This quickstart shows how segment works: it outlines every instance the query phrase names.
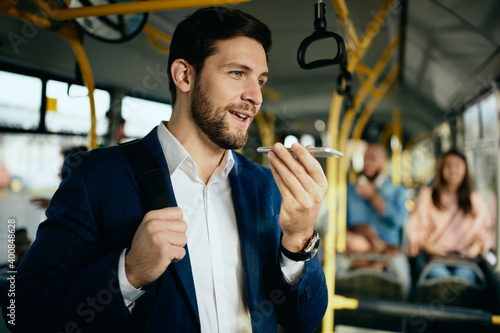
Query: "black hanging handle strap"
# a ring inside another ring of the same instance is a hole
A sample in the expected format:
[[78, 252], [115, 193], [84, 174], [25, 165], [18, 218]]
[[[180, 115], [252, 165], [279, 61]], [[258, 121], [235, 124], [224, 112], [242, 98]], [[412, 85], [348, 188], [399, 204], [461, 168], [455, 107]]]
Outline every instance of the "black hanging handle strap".
[[138, 184], [144, 209], [147, 212], [151, 210], [155, 210], [165, 208], [170, 206], [170, 199], [163, 173], [156, 160], [142, 141], [138, 140], [135, 140], [118, 145], [130, 163], [132, 167], [136, 180]]
[[[342, 63], [346, 58], [346, 52], [343, 38], [338, 34], [326, 30], [327, 25], [325, 15], [325, 5], [321, 0], [320, 2], [315, 4], [315, 16], [314, 25], [315, 29], [313, 33], [302, 41], [299, 47], [297, 55], [297, 59], [300, 67], [304, 69], [313, 69]], [[337, 51], [335, 57], [330, 59], [322, 59], [313, 61], [309, 63], [305, 63], [305, 55], [307, 49], [313, 42], [329, 38], [333, 38], [337, 45]]]

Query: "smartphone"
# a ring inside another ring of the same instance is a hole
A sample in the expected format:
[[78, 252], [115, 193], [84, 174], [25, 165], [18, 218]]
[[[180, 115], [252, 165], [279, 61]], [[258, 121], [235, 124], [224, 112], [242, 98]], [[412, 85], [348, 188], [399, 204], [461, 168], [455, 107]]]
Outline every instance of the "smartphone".
[[[342, 157], [343, 153], [334, 149], [325, 147], [317, 147], [313, 148], [305, 148], [310, 152], [316, 157], [321, 157], [325, 158], [330, 157]], [[272, 147], [259, 147], [258, 149], [257, 147], [257, 152], [267, 154], [271, 149], [272, 151]], [[291, 148], [288, 148], [289, 151], [292, 152]]]

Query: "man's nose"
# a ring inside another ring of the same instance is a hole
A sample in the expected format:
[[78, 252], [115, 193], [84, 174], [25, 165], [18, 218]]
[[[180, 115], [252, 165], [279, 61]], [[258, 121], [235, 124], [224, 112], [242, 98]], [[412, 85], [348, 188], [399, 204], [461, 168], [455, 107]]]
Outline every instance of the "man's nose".
[[261, 86], [257, 81], [255, 82], [248, 82], [242, 94], [242, 100], [252, 103], [254, 105], [258, 106], [262, 104], [263, 100], [263, 98], [261, 90]]

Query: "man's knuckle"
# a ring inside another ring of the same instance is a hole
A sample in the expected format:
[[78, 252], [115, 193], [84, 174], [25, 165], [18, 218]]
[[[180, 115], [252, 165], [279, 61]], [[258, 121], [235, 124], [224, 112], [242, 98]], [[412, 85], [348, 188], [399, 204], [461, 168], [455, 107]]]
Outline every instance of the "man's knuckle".
[[157, 222], [155, 221], [150, 221], [146, 224], [145, 228], [148, 233], [150, 233], [150, 234], [155, 232], [157, 228]]
[[183, 245], [187, 244], [187, 236], [184, 234], [182, 234], [178, 237], [180, 237], [180, 240]]
[[154, 233], [151, 237], [151, 243], [156, 246], [160, 246], [163, 242], [163, 235], [160, 233]]
[[294, 174], [289, 173], [287, 174], [283, 177], [285, 184], [289, 184], [287, 185], [293, 184], [293, 182], [294, 182], [296, 178]]
[[292, 168], [292, 170], [293, 174], [297, 176], [301, 176], [304, 172], [304, 170], [302, 166], [298, 165]]

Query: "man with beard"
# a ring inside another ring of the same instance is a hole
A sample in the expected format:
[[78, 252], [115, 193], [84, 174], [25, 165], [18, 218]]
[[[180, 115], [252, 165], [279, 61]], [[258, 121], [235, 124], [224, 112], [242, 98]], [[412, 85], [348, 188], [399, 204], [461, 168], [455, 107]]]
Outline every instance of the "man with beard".
[[[405, 205], [407, 198], [405, 187], [393, 185], [390, 179], [384, 173], [388, 161], [385, 149], [381, 144], [370, 143], [365, 151], [363, 171], [355, 185], [349, 185], [347, 191], [347, 253], [380, 253], [392, 256], [398, 252], [402, 236], [402, 228], [406, 220], [407, 212]], [[366, 261], [355, 261], [353, 265], [366, 266]], [[384, 265], [376, 262], [371, 265], [375, 268], [383, 268]]]
[[269, 28], [253, 17], [235, 9], [212, 7], [199, 10], [178, 24], [171, 43], [168, 70], [173, 109], [171, 120], [158, 125], [142, 141], [157, 161], [164, 173], [172, 207], [147, 212], [141, 205], [140, 188], [122, 151], [117, 147], [94, 150], [86, 155], [77, 155], [78, 164], [67, 160], [64, 167], [64, 178], [47, 211], [48, 219], [40, 226], [35, 243], [18, 270], [16, 298], [6, 298], [4, 308], [15, 300], [17, 324], [10, 327], [13, 331], [98, 332], [276, 332], [278, 322], [289, 331], [311, 332], [320, 322], [328, 304], [324, 275], [316, 255], [319, 238], [313, 227], [328, 184], [320, 165], [305, 148], [297, 144], [292, 147], [297, 159], [278, 142], [270, 153], [271, 170], [255, 164], [231, 150], [241, 148], [247, 141], [249, 125], [262, 105], [261, 88], [268, 78], [267, 56], [271, 43]]

